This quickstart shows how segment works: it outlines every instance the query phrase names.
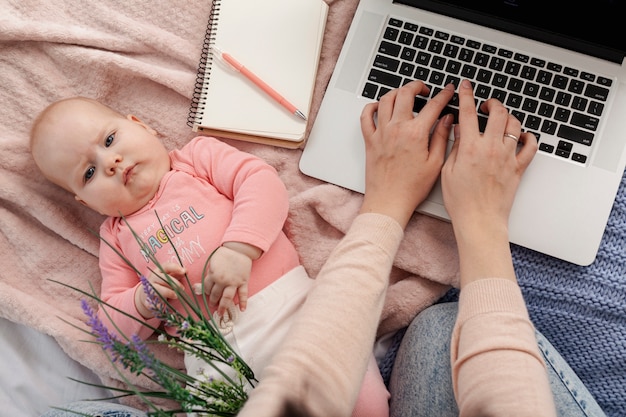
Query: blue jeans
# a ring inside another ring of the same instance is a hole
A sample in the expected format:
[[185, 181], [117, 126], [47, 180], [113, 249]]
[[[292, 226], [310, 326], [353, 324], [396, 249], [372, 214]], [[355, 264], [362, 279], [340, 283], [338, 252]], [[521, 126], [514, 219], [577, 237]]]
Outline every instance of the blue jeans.
[[[457, 313], [458, 303], [452, 302], [433, 305], [422, 312], [415, 318], [406, 331], [397, 353], [390, 379], [391, 402], [390, 407], [390, 417], [415, 417], [419, 416], [456, 417], [460, 414], [453, 395], [450, 359], [450, 346], [451, 336]], [[537, 332], [538, 345], [546, 363], [550, 384], [555, 400], [558, 416], [567, 417], [607, 417], [580, 380], [555, 349], [541, 334]]]
[[77, 417], [81, 416], [98, 417], [147, 417], [147, 413], [117, 403], [100, 401], [80, 401], [69, 404], [64, 407], [67, 410], [71, 410], [75, 412], [53, 409], [51, 409], [44, 413], [41, 417]]

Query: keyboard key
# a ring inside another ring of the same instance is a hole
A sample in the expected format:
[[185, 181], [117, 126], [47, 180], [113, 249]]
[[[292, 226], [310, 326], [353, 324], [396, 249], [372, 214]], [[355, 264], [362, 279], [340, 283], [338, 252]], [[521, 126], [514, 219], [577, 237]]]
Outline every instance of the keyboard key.
[[541, 103], [538, 109], [537, 113], [539, 116], [548, 117], [552, 117], [555, 107], [554, 105], [547, 103]]
[[560, 107], [556, 109], [554, 116], [555, 119], [561, 122], [567, 122], [569, 119], [571, 112], [571, 110], [564, 108]]
[[547, 65], [547, 69], [551, 71], [557, 72], [561, 72], [562, 68], [562, 65], [550, 62]]
[[565, 89], [568, 83], [568, 78], [564, 76], [560, 75], [555, 75], [552, 84], [553, 87], [561, 89]]
[[412, 32], [416, 32], [418, 28], [418, 25], [413, 23], [407, 22], [405, 22], [403, 27], [407, 30]]
[[428, 47], [428, 51], [437, 54], [441, 53], [443, 49], [444, 44], [441, 40], [432, 39], [429, 44]]
[[489, 64], [489, 68], [496, 71], [501, 71], [504, 67], [506, 61], [503, 59], [499, 57], [493, 56], [490, 61]]
[[517, 76], [519, 73], [521, 68], [521, 64], [517, 62], [512, 61], [508, 61], [506, 64], [504, 71], [506, 74]]
[[430, 64], [431, 54], [424, 52], [419, 52], [415, 61], [417, 64], [426, 66]]
[[376, 55], [373, 65], [378, 68], [384, 69], [388, 71], [395, 72], [398, 68], [400, 64], [400, 61], [386, 56], [380, 55]]
[[465, 38], [456, 35], [452, 35], [451, 40], [451, 42], [459, 45], [463, 45], [465, 42]]
[[401, 46], [397, 44], [389, 43], [391, 42], [382, 41], [378, 50], [378, 52], [391, 56], [395, 56], [395, 57], [399, 56], [401, 50]]
[[459, 73], [461, 69], [461, 63], [457, 61], [451, 60], [449, 60], [446, 66], [446, 71], [451, 74], [459, 74]]
[[403, 47], [401, 53], [399, 57], [404, 60], [409, 61], [414, 61], [417, 53], [417, 50], [412, 48], [407, 47]]
[[386, 39], [394, 41], [396, 40], [400, 32], [398, 29], [390, 27], [387, 27], [383, 36]]
[[540, 143], [539, 146], [539, 150], [544, 151], [542, 152], [553, 153], [555, 148], [553, 145], [552, 145], [544, 143]]
[[502, 74], [495, 74], [493, 79], [492, 82], [494, 86], [501, 87], [505, 87], [507, 83], [508, 79], [508, 77]]
[[419, 49], [426, 49], [426, 46], [427, 48], [429, 38], [426, 38], [428, 37], [417, 35], [419, 36], [416, 36], [414, 41], [413, 46]]
[[593, 140], [594, 135], [590, 132], [585, 131], [562, 124], [557, 132], [557, 136], [563, 138], [568, 139], [577, 143], [580, 143], [584, 145], [590, 146]]
[[434, 32], [434, 30], [430, 28], [422, 26], [419, 30], [419, 33], [428, 36], [432, 36]]
[[474, 90], [474, 94], [476, 97], [486, 99], [490, 97], [491, 89], [491, 87], [487, 85], [483, 84], [478, 84]]
[[505, 105], [508, 107], [514, 108], [518, 108], [521, 106], [523, 98], [521, 95], [510, 93], [506, 101]]
[[436, 31], [435, 34], [435, 38], [443, 40], [448, 40], [450, 36], [448, 33], [440, 31]]
[[462, 69], [461, 76], [464, 78], [473, 79], [475, 75], [477, 69], [476, 67], [471, 65], [465, 64]]
[[546, 61], [538, 58], [531, 58], [530, 62], [531, 64], [532, 65], [541, 68], [545, 67], [546, 63]]
[[466, 45], [467, 46], [470, 48], [475, 49], [479, 49], [481, 45], [481, 43], [477, 41], [471, 40], [467, 40]]
[[538, 95], [539, 91], [539, 85], [534, 83], [527, 82], [524, 86], [523, 91], [524, 94], [531, 97], [535, 97]]
[[540, 70], [537, 77], [536, 81], [542, 84], [548, 85], [551, 83], [552, 77], [552, 73], [549, 72], [544, 70]]
[[533, 99], [529, 98], [525, 98], [522, 105], [522, 110], [526, 111], [527, 112], [534, 113], [536, 110], [539, 104], [538, 100]]
[[517, 61], [524, 63], [528, 63], [530, 59], [530, 58], [528, 55], [519, 53], [515, 53], [514, 58]]
[[415, 79], [423, 81], [426, 81], [430, 72], [431, 71], [427, 68], [422, 66], [418, 66], [416, 69], [414, 76]]
[[555, 103], [562, 106], [569, 106], [570, 103], [572, 98], [572, 95], [568, 93], [562, 92], [558, 92], [556, 96]]
[[411, 45], [413, 41], [414, 35], [413, 33], [405, 31], [401, 31], [398, 40], [399, 43], [406, 45]]
[[551, 120], [544, 119], [541, 126], [541, 132], [552, 135], [556, 132], [557, 124], [557, 123]]
[[571, 124], [575, 126], [581, 127], [590, 130], [595, 131], [597, 128], [599, 123], [599, 119], [595, 117], [580, 113], [574, 112], [571, 119]]
[[474, 58], [474, 53], [475, 52], [470, 49], [465, 48], [461, 48], [459, 52], [459, 59], [464, 62], [472, 62], [472, 58]]
[[507, 92], [503, 90], [499, 89], [494, 89], [492, 94], [492, 98], [494, 98], [498, 100], [502, 103], [504, 103], [506, 99], [507, 96]]
[[605, 101], [608, 97], [609, 90], [606, 88], [599, 86], [591, 84], [588, 84], [585, 90], [584, 95], [591, 98], [603, 101]]
[[534, 80], [537, 70], [535, 67], [524, 65], [521, 70], [520, 75], [523, 79], [530, 80]]
[[491, 79], [492, 73], [491, 71], [484, 69], [479, 69], [476, 78], [477, 81], [485, 83], [489, 83]]
[[371, 83], [367, 82], [369, 83], [366, 83], [362, 93], [362, 96], [367, 98], [374, 99], [377, 97], [378, 86], [375, 84]]
[[538, 117], [533, 115], [529, 115], [526, 119], [525, 127], [530, 130], [537, 130], [540, 128], [541, 124], [541, 118]]
[[582, 93], [585, 85], [585, 81], [575, 79], [571, 79], [567, 90], [573, 93], [578, 94]]
[[604, 104], [595, 101], [591, 101], [587, 111], [591, 114], [597, 116], [601, 116], [602, 113], [604, 108]]
[[[572, 101], [571, 106], [574, 110], [583, 111], [587, 108], [588, 99], [584, 98], [585, 97], [575, 96]], [[593, 112], [590, 113], [594, 114]], [[600, 114], [595, 114], [598, 115]]]
[[523, 84], [524, 84], [522, 80], [515, 78], [510, 78], [507, 87], [510, 91], [519, 92], [523, 91], [522, 90]]
[[375, 69], [371, 69], [368, 79], [370, 81], [379, 83], [388, 86], [392, 88], [396, 88], [400, 87], [403, 78], [397, 75]]

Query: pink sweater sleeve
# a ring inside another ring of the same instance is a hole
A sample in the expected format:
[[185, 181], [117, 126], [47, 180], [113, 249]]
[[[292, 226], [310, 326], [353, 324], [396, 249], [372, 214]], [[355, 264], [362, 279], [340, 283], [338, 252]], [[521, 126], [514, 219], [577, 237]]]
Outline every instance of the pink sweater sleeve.
[[510, 280], [494, 278], [477, 280], [461, 289], [458, 315], [452, 338], [451, 353], [453, 385], [461, 416], [510, 416], [523, 417], [556, 416], [554, 403], [543, 359], [538, 349], [533, 326], [531, 322], [519, 287]]
[[[157, 318], [144, 319], [138, 311], [135, 304], [135, 292], [140, 285], [137, 273], [114, 251], [121, 252], [121, 248], [112, 230], [115, 226], [116, 220], [112, 218], [107, 218], [100, 228], [100, 237], [105, 241], [100, 244], [99, 263], [103, 277], [100, 298], [114, 308], [102, 305], [98, 311], [98, 316], [108, 330], [122, 338], [136, 334], [142, 339], [149, 337], [153, 332], [147, 325], [157, 328], [160, 322]], [[127, 317], [128, 313], [137, 319]]]
[[267, 251], [282, 230], [289, 208], [288, 194], [285, 185], [274, 168], [258, 157], [239, 150], [215, 138], [202, 136], [193, 139], [181, 150], [172, 151], [172, 168], [180, 169], [207, 180], [221, 193], [233, 202], [232, 217], [223, 237], [223, 242], [232, 241], [248, 243]]
[[370, 357], [383, 304], [391, 266], [403, 234], [401, 227], [392, 219], [385, 216], [373, 214], [362, 214], [356, 218], [347, 234], [334, 250], [317, 277], [314, 285], [281, 346], [270, 364], [260, 376], [260, 384], [252, 391], [248, 401], [237, 417], [266, 417], [279, 415], [285, 398], [295, 399], [313, 412], [315, 416], [350, 416], [356, 402], [360, 386]]

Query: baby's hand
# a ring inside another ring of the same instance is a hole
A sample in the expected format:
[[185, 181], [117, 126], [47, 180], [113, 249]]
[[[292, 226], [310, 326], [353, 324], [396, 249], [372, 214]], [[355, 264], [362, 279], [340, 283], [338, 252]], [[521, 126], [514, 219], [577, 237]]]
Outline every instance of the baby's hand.
[[[165, 263], [161, 265], [164, 271], [170, 278], [171, 283], [169, 285], [167, 279], [157, 273], [152, 272], [147, 278], [153, 287], [155, 291], [159, 293], [164, 299], [176, 299], [177, 297], [172, 285], [182, 290], [181, 280], [183, 279], [186, 272], [184, 268], [180, 265], [175, 263]], [[154, 317], [154, 313], [152, 310], [152, 304], [148, 301], [147, 296], [141, 285], [135, 290], [135, 304], [139, 313], [146, 319]]]
[[[237, 294], [239, 300], [239, 307], [241, 311], [245, 311], [247, 305], [248, 293], [248, 282], [250, 275], [252, 264], [252, 257], [239, 251], [225, 246], [222, 246], [215, 251], [210, 259], [204, 282], [204, 291], [209, 297], [209, 305], [216, 306], [218, 315], [223, 315], [228, 307], [234, 303], [234, 299]], [[201, 287], [198, 283], [194, 288], [196, 293], [201, 293]]]

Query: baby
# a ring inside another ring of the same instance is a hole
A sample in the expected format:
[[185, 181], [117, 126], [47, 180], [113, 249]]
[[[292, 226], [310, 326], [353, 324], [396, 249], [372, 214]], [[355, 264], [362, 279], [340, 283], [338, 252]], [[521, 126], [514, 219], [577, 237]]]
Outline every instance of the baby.
[[[204, 287], [212, 310], [204, 313], [229, 317], [232, 321], [229, 340], [259, 378], [279, 344], [313, 282], [300, 264], [297, 252], [282, 230], [288, 211], [288, 196], [284, 185], [274, 169], [262, 160], [211, 137], [196, 137], [181, 149], [168, 151], [158, 138], [155, 131], [133, 115], [125, 116], [92, 99], [76, 97], [58, 101], [47, 107], [35, 120], [31, 132], [31, 152], [36, 164], [47, 179], [75, 195], [77, 201], [107, 217], [100, 229], [101, 238], [108, 244], [101, 244], [99, 258], [102, 277], [101, 300], [141, 320], [136, 321], [112, 309], [100, 313], [100, 319], [113, 330], [112, 321], [124, 335], [138, 334], [143, 340], [151, 335], [152, 330], [142, 322], [156, 328], [161, 324], [151, 310], [137, 273], [116, 252], [120, 253], [149, 280], [156, 290], [182, 313], [182, 307], [171, 287], [158, 275], [150, 272], [158, 270], [145, 250], [155, 257], [176, 285], [190, 293], [200, 285], [204, 273]], [[383, 417], [388, 415], [388, 393], [372, 356], [353, 415]], [[207, 370], [196, 357], [185, 357], [188, 374], [197, 375]], [[140, 248], [132, 232], [136, 233], [146, 246]], [[216, 249], [205, 272], [206, 259]], [[182, 279], [187, 273], [192, 289]]]

